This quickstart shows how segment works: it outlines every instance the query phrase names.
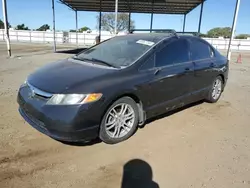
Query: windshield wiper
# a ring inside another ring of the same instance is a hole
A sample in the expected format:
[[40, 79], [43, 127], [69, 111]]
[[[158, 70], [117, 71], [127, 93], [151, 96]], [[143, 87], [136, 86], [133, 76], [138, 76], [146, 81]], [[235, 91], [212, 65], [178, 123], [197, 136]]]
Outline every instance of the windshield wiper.
[[75, 55], [75, 56], [72, 57], [72, 59], [79, 60], [80, 61], [84, 61], [86, 59], [80, 58], [79, 57]]
[[105, 61], [94, 58], [90, 58], [92, 59], [87, 59], [95, 62], [98, 62], [106, 65], [110, 67], [119, 68], [120, 68], [120, 67], [109, 63]]
[[96, 62], [109, 66], [109, 67], [120, 68], [120, 67], [109, 63], [105, 61], [94, 58], [79, 58], [78, 56], [74, 56], [73, 59], [80, 60], [81, 61], [85, 61]]

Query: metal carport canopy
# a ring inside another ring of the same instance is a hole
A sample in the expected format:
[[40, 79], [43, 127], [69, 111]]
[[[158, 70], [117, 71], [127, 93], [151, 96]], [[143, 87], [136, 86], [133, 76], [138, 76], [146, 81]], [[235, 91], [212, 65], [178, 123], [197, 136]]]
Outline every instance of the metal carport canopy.
[[[78, 46], [78, 41], [77, 32], [78, 30], [77, 11], [94, 11], [100, 13], [100, 20], [101, 18], [101, 12], [114, 12], [114, 8], [116, 15], [116, 19], [115, 23], [117, 23], [117, 12], [125, 12], [129, 13], [129, 21], [131, 13], [151, 13], [151, 19], [150, 30], [152, 31], [153, 14], [184, 14], [183, 31], [184, 33], [185, 29], [186, 15], [195, 8], [201, 4], [200, 16], [198, 29], [198, 33], [200, 33], [202, 16], [203, 10], [203, 5], [206, 0], [58, 0], [62, 3], [74, 10], [76, 14], [76, 42]], [[11, 51], [9, 33], [9, 29], [7, 26], [8, 20], [7, 15], [7, 5], [6, 0], [2, 0], [3, 15], [5, 28], [5, 40], [7, 45], [8, 55], [11, 56]], [[236, 0], [235, 10], [234, 15], [232, 27], [231, 35], [228, 47], [228, 60], [230, 60], [231, 54], [231, 42], [234, 36], [240, 3], [240, 0]], [[56, 45], [55, 22], [55, 15], [54, 0], [52, 0], [53, 22], [54, 51], [56, 51]], [[101, 24], [99, 24], [99, 33], [101, 33]], [[130, 30], [130, 23], [129, 28]]]
[[[205, 1], [201, 0], [119, 0], [119, 4], [118, 6], [119, 12], [143, 13], [166, 14], [187, 14], [202, 3], [203, 2]], [[100, 12], [98, 11], [107, 12], [114, 12], [115, 8], [115, 0], [60, 0], [60, 3], [61, 2], [69, 7], [74, 10], [81, 11], [91, 11]]]

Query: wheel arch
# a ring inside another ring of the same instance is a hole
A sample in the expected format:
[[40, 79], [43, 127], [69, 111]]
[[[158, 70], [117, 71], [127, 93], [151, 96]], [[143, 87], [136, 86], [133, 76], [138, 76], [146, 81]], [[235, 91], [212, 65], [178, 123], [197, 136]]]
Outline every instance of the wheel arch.
[[219, 75], [222, 79], [224, 85], [225, 82], [225, 78], [223, 74], [219, 74], [218, 77]]
[[225, 78], [223, 74], [220, 74], [216, 77], [221, 77], [223, 83], [222, 87], [222, 91], [224, 91], [225, 85], [226, 81], [225, 83]]
[[116, 95], [116, 97], [113, 97], [113, 99], [109, 101], [104, 113], [102, 117], [103, 117], [106, 112], [111, 105], [116, 101], [121, 98], [125, 97], [129, 97], [134, 100], [138, 107], [139, 115], [138, 113], [139, 117], [139, 126], [144, 124], [144, 123], [146, 119], [146, 114], [143, 109], [143, 102], [141, 100], [135, 93], [131, 92], [127, 92], [120, 94]]

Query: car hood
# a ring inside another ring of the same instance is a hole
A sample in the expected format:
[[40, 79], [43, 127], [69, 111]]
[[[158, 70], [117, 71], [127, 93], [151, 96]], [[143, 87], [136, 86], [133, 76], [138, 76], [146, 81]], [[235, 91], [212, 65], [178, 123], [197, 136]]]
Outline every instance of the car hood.
[[62, 60], [57, 62], [46, 65], [39, 69], [29, 76], [27, 80], [29, 84], [37, 88], [46, 92], [53, 93], [62, 93], [65, 91], [78, 86], [89, 80], [97, 78], [109, 73], [116, 71], [116, 69], [105, 67], [100, 65], [83, 62], [78, 60], [71, 59]]

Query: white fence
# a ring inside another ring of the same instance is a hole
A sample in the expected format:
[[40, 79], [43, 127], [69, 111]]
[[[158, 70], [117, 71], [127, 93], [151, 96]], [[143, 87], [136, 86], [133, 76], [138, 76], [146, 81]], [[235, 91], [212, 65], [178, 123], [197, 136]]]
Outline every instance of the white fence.
[[[53, 32], [49, 31], [32, 31], [14, 30], [10, 30], [9, 32], [11, 41], [27, 42], [40, 43], [52, 43], [53, 41]], [[56, 43], [60, 44], [64, 43], [65, 44], [76, 44], [76, 33], [72, 32], [56, 32]], [[95, 42], [95, 37], [100, 33], [96, 32], [91, 32], [93, 33], [78, 33], [78, 44], [81, 45], [93, 45]], [[222, 50], [226, 50], [228, 47], [229, 39], [213, 38], [203, 38], [211, 44], [216, 48]], [[250, 40], [242, 39], [233, 39], [231, 48], [234, 50], [250, 50]], [[101, 34], [101, 40], [105, 40], [112, 37], [114, 36], [112, 35], [107, 32], [103, 31]], [[4, 30], [0, 28], [0, 40], [4, 40]]]
[[[228, 49], [229, 41], [229, 39], [212, 38], [203, 38], [211, 44], [216, 48], [221, 50], [225, 50]], [[234, 39], [233, 41], [232, 39], [231, 48], [233, 50], [250, 50], [250, 40], [244, 39]]]
[[[53, 32], [49, 31], [37, 31], [17, 30], [9, 30], [10, 41], [22, 42], [41, 43], [52, 43], [53, 41]], [[61, 44], [68, 44], [66, 43], [72, 44], [76, 44], [76, 33], [74, 32], [56, 32], [56, 43]], [[98, 33], [79, 33], [77, 34], [78, 38], [78, 44], [87, 45], [93, 45], [95, 42], [95, 37], [98, 36]], [[101, 40], [105, 40], [113, 36], [110, 34], [104, 33], [106, 34], [102, 34], [101, 39]], [[0, 40], [4, 40], [4, 30], [0, 28]]]

